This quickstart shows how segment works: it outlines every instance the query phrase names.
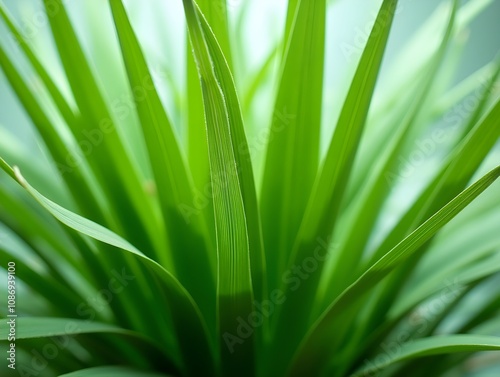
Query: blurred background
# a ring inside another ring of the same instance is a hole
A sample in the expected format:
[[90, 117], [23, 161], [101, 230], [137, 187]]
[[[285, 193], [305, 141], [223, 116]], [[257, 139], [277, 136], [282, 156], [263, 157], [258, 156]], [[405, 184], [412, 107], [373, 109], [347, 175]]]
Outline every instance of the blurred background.
[[[181, 138], [185, 136], [182, 131], [179, 107], [185, 87], [184, 78], [186, 35], [181, 1], [147, 0], [148, 6], [143, 1], [127, 0], [126, 4], [132, 21], [143, 45], [156, 79], [166, 81], [168, 85], [159, 85]], [[324, 128], [326, 133], [331, 130], [336, 114], [345, 94], [346, 88], [381, 1], [377, 0], [331, 0], [328, 15], [328, 38], [326, 46], [326, 91], [324, 99], [327, 108], [332, 108], [332, 112], [324, 114]], [[287, 0], [227, 0], [231, 28], [236, 32], [231, 34], [233, 44], [239, 52], [235, 58], [235, 77], [238, 88], [242, 93], [246, 90], [250, 80], [269, 57], [283, 31]], [[103, 0], [66, 2], [72, 19], [80, 32], [79, 36], [86, 48], [87, 55], [93, 63], [110, 103], [123, 96], [126, 90], [116, 84], [124, 74], [107, 1]], [[450, 83], [456, 83], [489, 62], [500, 49], [500, 0], [484, 0], [490, 7], [472, 22], [463, 38], [462, 54]], [[63, 89], [67, 86], [49, 34], [48, 25], [39, 0], [3, 0], [4, 4], [17, 20], [26, 38], [50, 69], [52, 74]], [[384, 71], [379, 81], [390, 81], [393, 72], [391, 64], [412, 37], [444, 2], [434, 0], [400, 0], [398, 10], [385, 59]], [[4, 76], [0, 70], [0, 123], [2, 131], [6, 129], [20, 136], [24, 143], [35, 143], [30, 131], [29, 120], [24, 113]], [[270, 109], [267, 90], [272, 90], [277, 74], [275, 63], [263, 87], [245, 116], [260, 117], [259, 121], [246, 123], [267, 125], [270, 114], [262, 109]], [[3, 45], [14, 53], [17, 49], [4, 25], [0, 22], [0, 39]], [[31, 82], [33, 89], [43, 95], [43, 91], [33, 73]], [[258, 130], [248, 130], [251, 138], [253, 133], [258, 134]], [[111, 52], [116, 60], [109, 59]], [[23, 66], [23, 61], [19, 58], [19, 64]]]
[[[273, 97], [279, 75], [279, 41], [283, 33], [287, 0], [227, 0], [233, 50], [234, 76], [239, 95], [258, 183], [261, 175], [266, 142], [269, 138], [268, 128], [273, 115]], [[437, 118], [421, 120], [430, 123], [427, 133], [441, 126], [450, 135], [433, 153], [426, 153], [423, 161], [409, 164], [412, 172], [394, 184], [395, 191], [387, 205], [380, 234], [395, 222], [405, 205], [434, 172], [435, 161], [441, 161], [449, 151], [446, 147], [461, 130], [462, 124], [470, 112], [458, 106], [442, 111], [448, 105], [443, 95], [472, 75], [470, 89], [484, 78], [490, 63], [500, 51], [500, 0], [476, 0], [474, 7], [483, 10], [454, 38], [448, 50], [448, 61], [441, 69], [433, 102], [426, 105], [436, 107]], [[175, 127], [180, 143], [186, 145], [186, 85], [185, 78], [186, 56], [190, 52], [186, 42], [186, 32], [181, 1], [146, 0], [148, 1], [126, 0], [125, 5], [142, 45], [159, 92]], [[351, 79], [382, 0], [329, 0], [325, 65], [322, 130], [322, 154], [326, 150]], [[379, 107], [388, 91], [411, 89], [411, 83], [405, 83], [404, 78], [432, 55], [432, 48], [439, 44], [450, 9], [451, 1], [421, 0], [400, 0], [372, 107]], [[125, 73], [107, 0], [66, 1], [68, 10], [110, 106], [117, 113], [121, 106], [134, 107], [134, 102], [126, 83]], [[2, 0], [19, 25], [25, 37], [71, 102], [72, 98], [51, 37], [47, 19], [40, 0]], [[49, 159], [44, 147], [38, 143], [27, 116], [0, 69], [0, 149], [21, 149], [43, 164]], [[138, 133], [137, 118], [132, 110], [119, 120], [118, 129], [147, 180], [152, 176], [146, 160], [145, 146]], [[50, 107], [44, 87], [23, 59], [4, 24], [0, 23], [1, 44], [14, 56], [18, 57], [17, 63], [31, 85], [31, 90]], [[496, 148], [481, 174], [498, 161], [499, 148]], [[426, 140], [426, 133], [414, 135], [414, 140]], [[462, 102], [475, 99], [473, 90]], [[61, 122], [60, 116], [54, 111], [54, 122]], [[260, 75], [259, 86], [252, 85]], [[462, 1], [463, 6], [471, 1]]]

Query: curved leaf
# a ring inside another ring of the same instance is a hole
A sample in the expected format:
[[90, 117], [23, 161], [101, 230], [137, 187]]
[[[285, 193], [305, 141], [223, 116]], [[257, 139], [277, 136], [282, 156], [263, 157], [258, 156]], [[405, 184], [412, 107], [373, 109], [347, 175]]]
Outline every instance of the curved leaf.
[[[73, 335], [93, 333], [112, 333], [132, 336], [144, 339], [141, 334], [112, 325], [93, 321], [88, 321], [69, 318], [61, 318], [25, 317], [15, 318], [16, 326], [16, 339], [27, 339], [44, 338], [56, 336]], [[10, 318], [2, 318], [0, 322], [3, 328], [6, 328]], [[0, 340], [7, 340], [7, 332], [0, 333]]]
[[[134, 254], [145, 267], [151, 269], [160, 280], [169, 304], [175, 309], [171, 311], [180, 348], [185, 359], [184, 366], [194, 374], [202, 373], [208, 376], [216, 372], [213, 362], [212, 349], [206, 325], [196, 304], [187, 291], [171, 273], [166, 270], [159, 264], [142, 253], [128, 242], [111, 231], [93, 222], [67, 210], [46, 198], [31, 186], [16, 168], [12, 169], [0, 157], [0, 167], [10, 175], [15, 177], [17, 182], [26, 189], [29, 194], [58, 220], [69, 227], [92, 238], [127, 252]], [[213, 369], [207, 369], [208, 365]]]
[[372, 375], [379, 372], [388, 366], [403, 360], [414, 359], [434, 355], [469, 352], [490, 351], [500, 351], [500, 337], [472, 335], [464, 335], [452, 335], [435, 337], [420, 339], [403, 344], [395, 351], [395, 355], [384, 354], [383, 362], [375, 362], [367, 361], [368, 366], [353, 374], [352, 377], [374, 376]]
[[183, 0], [191, 40], [200, 78], [204, 102], [215, 222], [218, 257], [218, 313], [219, 336], [221, 344], [222, 372], [224, 376], [232, 374], [236, 371], [242, 376], [252, 376], [254, 372], [254, 336], [240, 344], [236, 344], [230, 341], [238, 326], [237, 317], [247, 317], [252, 310], [253, 292], [251, 279], [250, 256], [250, 247], [255, 247], [248, 231], [245, 202], [245, 189], [254, 189], [254, 187], [244, 187], [240, 170], [244, 167], [238, 163], [233, 136], [238, 130], [238, 124], [232, 115], [236, 104], [229, 103], [227, 88], [223, 86], [224, 77], [217, 76], [216, 70], [220, 68], [221, 62], [214, 63], [213, 51], [208, 47], [207, 36], [203, 30], [201, 16], [192, 0]]
[[[169, 241], [176, 274], [181, 282], [188, 290], [199, 304], [210, 323], [215, 322], [215, 272], [216, 256], [209, 243], [210, 238], [207, 233], [207, 228], [202, 228], [204, 217], [192, 216], [186, 219], [181, 205], [194, 205], [195, 200], [191, 183], [181, 152], [179, 144], [175, 136], [171, 123], [161, 102], [138, 40], [133, 30], [122, 2], [118, 0], [109, 0], [131, 88], [145, 87], [143, 100], [137, 102], [137, 109], [157, 187], [158, 195]], [[192, 279], [193, 274], [199, 278]], [[212, 285], [212, 291], [207, 290]]]
[[84, 369], [77, 371], [58, 376], [61, 377], [174, 377], [168, 375], [150, 372], [141, 371], [133, 369], [133, 368], [117, 366], [105, 366], [103, 367], [99, 367]]
[[[307, 258], [313, 257], [318, 245], [318, 240], [325, 242], [330, 239], [339, 214], [341, 202], [363, 131], [392, 23], [397, 1], [387, 0], [382, 4], [347, 97], [325, 160], [314, 185], [300, 229], [296, 237], [292, 255], [287, 262], [290, 269], [302, 264]], [[299, 289], [287, 295], [287, 299], [280, 308], [280, 317], [276, 316], [276, 352], [283, 356], [282, 362], [288, 363], [300, 341], [300, 337], [306, 332], [311, 319], [310, 315], [294, 315], [301, 312], [303, 307], [310, 307], [314, 305], [314, 301], [324, 263], [318, 263], [319, 269], [302, 281]], [[272, 360], [272, 366], [277, 367], [278, 363]], [[295, 328], [294, 332], [290, 333], [290, 328]], [[294, 285], [288, 284], [287, 289]]]
[[338, 346], [339, 338], [338, 333], [346, 330], [342, 326], [343, 321], [352, 316], [362, 298], [379, 282], [398, 266], [400, 265], [416, 252], [426, 242], [497, 179], [500, 175], [500, 166], [487, 174], [461, 193], [436, 213], [364, 272], [362, 276], [346, 289], [328, 308], [316, 322], [304, 339], [289, 371], [289, 376], [300, 376], [307, 372], [318, 371], [331, 354], [332, 348]]
[[[266, 249], [274, 252], [266, 253], [269, 283], [272, 288], [279, 287], [281, 273], [286, 269], [295, 238], [301, 223], [317, 173], [319, 161], [319, 143], [321, 126], [325, 38], [326, 0], [289, 1], [287, 28], [289, 32], [278, 90], [274, 106], [273, 117], [268, 131], [269, 135], [265, 160], [260, 203], [262, 216], [264, 243]], [[293, 24], [289, 24], [291, 16], [294, 20]]]

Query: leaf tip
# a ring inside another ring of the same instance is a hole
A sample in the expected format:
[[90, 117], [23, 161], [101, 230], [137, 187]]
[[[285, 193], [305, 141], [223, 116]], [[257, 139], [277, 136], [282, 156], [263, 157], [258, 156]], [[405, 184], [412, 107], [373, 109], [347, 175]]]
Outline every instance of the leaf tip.
[[12, 169], [14, 173], [15, 178], [19, 183], [19, 184], [25, 188], [28, 186], [26, 179], [23, 176], [18, 166], [14, 165]]

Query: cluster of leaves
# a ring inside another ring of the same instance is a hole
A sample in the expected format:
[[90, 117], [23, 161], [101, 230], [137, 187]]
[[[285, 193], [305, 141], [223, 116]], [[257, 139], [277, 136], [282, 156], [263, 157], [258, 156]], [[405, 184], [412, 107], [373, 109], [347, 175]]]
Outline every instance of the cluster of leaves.
[[[62, 68], [57, 77], [34, 50], [4, 6], [0, 5], [0, 17], [44, 91], [36, 96], [29, 79], [7, 47], [0, 44], [0, 66], [29, 118], [48, 161], [33, 159], [29, 151], [2, 127], [0, 199], [0, 258], [2, 269], [15, 262], [17, 288], [17, 370], [24, 376], [264, 376], [420, 376], [464, 373], [461, 368], [474, 352], [500, 349], [499, 293], [495, 289], [500, 268], [499, 195], [478, 196], [500, 176], [500, 166], [478, 176], [495, 159], [494, 148], [500, 136], [500, 102], [496, 87], [500, 64], [493, 61], [450, 89], [448, 74], [460, 60], [464, 30], [492, 1], [472, 0], [460, 8], [458, 1], [445, 1], [402, 54], [395, 67], [404, 67], [392, 85], [376, 85], [398, 4], [397, 0], [383, 0], [355, 69], [335, 124], [326, 126], [332, 135], [324, 153], [321, 148], [322, 122], [329, 107], [324, 105], [326, 24], [328, 4], [327, 0], [289, 0], [283, 36], [243, 91], [233, 75], [246, 57], [231, 45], [226, 1], [183, 0], [189, 39], [185, 93], [177, 95], [181, 120], [168, 113], [144, 52], [121, 0], [108, 0], [124, 73], [114, 85], [134, 98], [128, 117], [110, 103], [101, 86], [62, 0], [42, 0]], [[256, 128], [252, 107], [257, 92], [266, 85], [274, 65], [278, 66], [276, 91], [269, 91], [272, 120], [258, 149], [246, 136]], [[407, 189], [404, 161], [423, 164], [431, 155], [440, 155], [396, 214], [389, 211], [399, 188]], [[469, 112], [451, 115], [449, 110], [473, 93], [475, 97]], [[443, 118], [449, 122], [446, 132], [435, 127]], [[6, 307], [2, 305], [2, 328], [8, 321]], [[2, 344], [12, 347], [6, 333], [1, 333]], [[470, 206], [442, 231], [440, 230], [472, 202]], [[186, 142], [182, 142], [178, 129], [185, 129]], [[423, 356], [433, 362], [420, 363]]]

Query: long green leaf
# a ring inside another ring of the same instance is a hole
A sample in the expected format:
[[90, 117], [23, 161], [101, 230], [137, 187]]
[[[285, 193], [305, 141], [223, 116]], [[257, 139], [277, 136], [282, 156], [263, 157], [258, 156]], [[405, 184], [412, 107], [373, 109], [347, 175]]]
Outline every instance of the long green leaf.
[[216, 40], [207, 23], [200, 14], [199, 19], [201, 23], [207, 45], [214, 63], [214, 70], [227, 102], [228, 116], [231, 127], [231, 134], [232, 146], [237, 169], [239, 183], [241, 188], [246, 220], [249, 243], [252, 284], [255, 297], [259, 301], [266, 298], [267, 284], [265, 270], [266, 270], [260, 219], [255, 182], [251, 160], [246, 153], [248, 147], [238, 97], [229, 67]]
[[57, 86], [44, 66], [23, 37], [23, 36], [19, 29], [15, 24], [11, 16], [10, 16], [2, 3], [0, 3], [0, 15], [9, 29], [32, 66], [48, 90], [63, 118], [70, 127], [76, 125], [78, 121], [76, 115], [62, 93]]
[[234, 375], [251, 376], [254, 372], [254, 339], [248, 339], [236, 349], [232, 338], [237, 326], [237, 318], [241, 316], [245, 317], [251, 312], [253, 291], [251, 283], [249, 237], [245, 212], [244, 189], [239, 178], [237, 162], [231, 133], [236, 132], [234, 120], [230, 115], [231, 107], [225, 97], [225, 92], [214, 69], [216, 69], [213, 59], [212, 51], [208, 49], [205, 35], [195, 6], [191, 0], [184, 0], [184, 7], [192, 45], [198, 68], [204, 101], [211, 177], [217, 239], [218, 261], [218, 313], [222, 363], [222, 375]]
[[500, 99], [498, 99], [490, 110], [478, 122], [475, 113], [472, 119], [476, 124], [450, 156], [435, 177], [416, 200], [373, 254], [372, 261], [380, 257], [387, 250], [396, 244], [399, 239], [413, 229], [433, 212], [452, 197], [462, 190], [500, 137]]
[[156, 262], [146, 256], [128, 242], [111, 231], [93, 222], [63, 208], [43, 196], [29, 184], [17, 169], [13, 169], [0, 158], [0, 167], [11, 176], [15, 176], [16, 181], [41, 205], [58, 220], [70, 228], [104, 243], [115, 247], [128, 253], [132, 253], [145, 267], [153, 271], [160, 280], [170, 306], [175, 309], [171, 311], [174, 323], [174, 327], [184, 360], [184, 368], [193, 375], [202, 374], [210, 376], [215, 373], [215, 367], [213, 363], [213, 351], [210, 341], [207, 328], [196, 304], [189, 294], [173, 275]]
[[329, 307], [316, 322], [303, 341], [289, 372], [289, 376], [300, 376], [304, 373], [310, 373], [319, 372], [325, 361], [331, 357], [332, 348], [338, 347], [338, 340], [343, 338], [338, 336], [342, 322], [353, 315], [353, 310], [363, 297], [379, 282], [392, 271], [413, 255], [426, 242], [497, 179], [500, 175], [500, 167], [497, 167], [461, 193], [436, 213], [396, 246], [367, 269], [365, 273], [342, 293]]
[[[197, 69], [191, 49], [188, 42], [187, 57], [187, 99], [188, 135], [188, 153], [190, 165], [196, 187], [199, 192], [203, 192], [210, 181], [209, 171], [207, 137], [203, 113], [203, 101]], [[232, 59], [230, 44], [228, 19], [227, 14], [228, 9], [226, 0], [199, 0], [197, 3], [209, 26], [215, 35], [230, 68]], [[205, 198], [207, 203], [200, 211], [211, 214], [213, 211], [211, 198]]]
[[297, 2], [297, 12], [286, 50], [277, 96], [274, 106], [273, 118], [268, 132], [272, 135], [267, 146], [261, 195], [261, 208], [265, 249], [274, 251], [266, 254], [270, 287], [277, 288], [280, 283], [279, 277], [286, 267], [296, 234], [299, 228], [317, 172], [319, 160], [319, 142], [321, 125], [325, 37], [326, 0], [309, 0]]
[[[433, 57], [439, 47], [439, 39], [435, 38], [436, 33], [440, 33], [441, 26], [448, 17], [451, 3], [442, 3], [419, 29], [391, 64], [388, 70], [392, 74], [381, 84], [380, 93], [373, 105], [373, 116], [368, 124], [365, 141], [360, 150], [360, 154], [353, 173], [346, 199], [350, 201], [356, 192], [364, 186], [364, 179], [369, 176], [372, 166], [380, 151], [384, 149], [387, 138], [394, 134], [399, 126], [399, 121], [407, 112], [408, 104], [415, 100], [411, 89], [419, 83], [419, 78], [423, 77], [426, 67]], [[472, 0], [463, 5], [458, 12], [454, 32], [455, 36], [466, 33], [471, 22], [492, 3], [492, 0]], [[432, 106], [431, 102], [428, 106]]]
[[377, 163], [356, 200], [355, 207], [355, 215], [345, 237], [338, 256], [330, 273], [331, 277], [328, 289], [330, 294], [329, 298], [335, 297], [358, 276], [352, 273], [357, 270], [361, 261], [363, 252], [375, 226], [377, 217], [385, 200], [392, 190], [388, 184], [386, 176], [397, 164], [398, 157], [401, 155], [404, 143], [421, 112], [445, 55], [455, 22], [455, 17], [459, 3], [455, 1], [440, 47], [431, 61], [429, 69], [418, 90], [416, 97], [392, 140], [386, 143], [385, 150], [381, 155]]
[[[52, 121], [45, 110], [41, 106], [39, 101], [32, 92], [16, 67], [14, 63], [8, 56], [5, 50], [0, 45], [0, 66], [5, 73], [11, 85], [37, 129], [42, 139], [48, 147], [48, 150], [56, 166], [64, 171], [61, 167], [66, 166], [67, 161], [76, 161], [76, 157], [73, 151], [63, 140], [53, 125]], [[76, 166], [72, 169], [72, 174], [62, 174], [62, 177], [70, 192], [72, 197], [84, 213], [99, 222], [105, 223], [105, 216], [96, 201], [95, 195], [81, 166]]]
[[[82, 135], [87, 137], [80, 142], [86, 141], [90, 146], [86, 158], [106, 196], [107, 202], [113, 210], [114, 217], [120, 221], [132, 241], [148, 253], [162, 248], [162, 233], [155, 222], [150, 202], [145, 193], [137, 167], [132, 162], [119, 135], [114, 119], [107, 105], [72, 25], [66, 10], [66, 6], [62, 0], [44, 0], [46, 12], [51, 15], [48, 19], [60, 58], [74, 96], [82, 117], [81, 128]], [[117, 186], [123, 189], [117, 190]]]
[[137, 370], [132, 368], [117, 366], [106, 366], [102, 367], [98, 367], [85, 369], [61, 375], [58, 377], [169, 377], [169, 375], [161, 374], [152, 372], [148, 372]]
[[228, 7], [234, 6], [234, 4], [230, 3], [226, 0], [198, 0], [196, 3], [200, 11], [213, 33], [231, 70], [232, 68], [232, 60], [229, 25], [228, 14]]
[[[163, 359], [162, 367], [166, 370], [175, 370], [169, 357], [163, 353], [164, 349], [157, 343], [140, 333], [124, 329], [113, 325], [91, 321], [70, 318], [22, 317], [15, 318], [10, 316], [10, 318], [0, 319], [0, 325], [5, 328], [10, 327], [14, 323], [16, 330], [16, 340], [41, 339], [39, 338], [67, 337], [85, 334], [115, 334], [124, 337], [127, 341], [134, 342], [142, 347], [142, 350], [149, 352], [155, 356]], [[8, 335], [6, 331], [0, 335], [0, 340], [7, 340]], [[91, 343], [96, 349], [100, 346]]]
[[[457, 147], [443, 165], [438, 173], [414, 202], [383, 241], [377, 248], [365, 266], [371, 265], [388, 250], [393, 247], [404, 237], [427, 219], [437, 210], [461, 191], [472, 177], [500, 136], [499, 116], [500, 112], [500, 99], [480, 120], [467, 136]], [[377, 305], [373, 309], [369, 321], [365, 323], [367, 330], [384, 317], [392, 302], [397, 298], [397, 294], [402, 288], [417, 264], [418, 259], [422, 256], [429, 244], [423, 246], [422, 252], [418, 253], [415, 259], [409, 261], [387, 281], [377, 300]]]
[[464, 352], [495, 351], [500, 351], [500, 337], [472, 335], [447, 335], [416, 340], [404, 344], [394, 351], [395, 354], [385, 354], [382, 362], [366, 361], [367, 366], [361, 370], [353, 374], [352, 377], [372, 376], [375, 373], [379, 373], [385, 368], [400, 361], [419, 358], [427, 356]]
[[[142, 338], [142, 335], [113, 325], [91, 321], [80, 320], [71, 318], [61, 318], [23, 317], [15, 318], [16, 328], [16, 339], [25, 339], [44, 338], [58, 336], [73, 335], [93, 333], [111, 333], [127, 335]], [[4, 329], [12, 318], [0, 319], [0, 323]], [[3, 331], [0, 335], [0, 340], [7, 340], [8, 333]]]
[[[144, 56], [126, 13], [124, 6], [120, 0], [110, 0], [111, 7], [131, 88], [139, 88], [147, 82], [149, 86], [142, 101], [137, 103], [137, 108], [148, 149], [150, 162], [153, 170], [166, 229], [171, 246], [170, 250], [174, 260], [175, 271], [180, 281], [188, 290], [199, 304], [210, 323], [215, 323], [215, 272], [216, 256], [214, 251], [210, 249], [210, 238], [207, 233], [207, 228], [201, 228], [205, 219], [201, 216], [193, 216], [186, 220], [182, 205], [194, 206], [195, 200], [190, 180], [176, 139], [171, 124], [161, 103]], [[197, 278], [193, 279], [193, 273]], [[207, 289], [212, 286], [213, 290]]]
[[[271, 364], [277, 366], [288, 362], [310, 322], [311, 318], [305, 315], [300, 316], [295, 314], [302, 312], [301, 308], [313, 305], [324, 261], [318, 261], [316, 255], [318, 247], [318, 240], [324, 243], [330, 240], [339, 211], [341, 201], [361, 137], [388, 37], [397, 1], [385, 0], [381, 7], [373, 29], [359, 64], [340, 117], [323, 166], [316, 182], [296, 240], [288, 271], [294, 271], [294, 266], [301, 266], [306, 259], [313, 258], [317, 263], [317, 268], [304, 279], [300, 279], [300, 288], [290, 291], [297, 284], [287, 284], [287, 299], [281, 308], [280, 317], [276, 316], [277, 336], [276, 352], [272, 352], [273, 358]], [[274, 355], [278, 350], [283, 359], [277, 364]], [[289, 332], [290, 327], [296, 329], [293, 333]]]

